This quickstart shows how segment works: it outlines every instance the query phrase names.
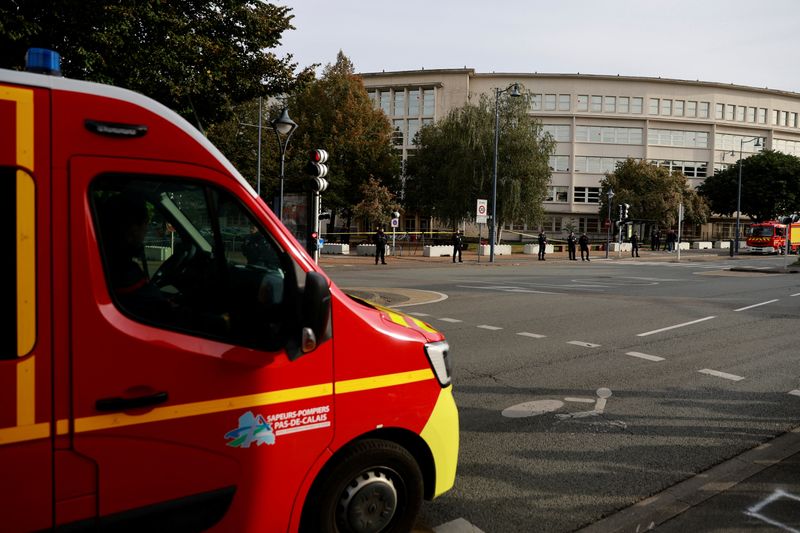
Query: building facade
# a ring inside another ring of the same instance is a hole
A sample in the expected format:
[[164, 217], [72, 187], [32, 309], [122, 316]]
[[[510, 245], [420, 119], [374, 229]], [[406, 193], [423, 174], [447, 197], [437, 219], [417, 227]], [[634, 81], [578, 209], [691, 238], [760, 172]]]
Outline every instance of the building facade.
[[[546, 216], [542, 229], [558, 234], [567, 226], [599, 236], [605, 234], [605, 216], [598, 213], [600, 182], [606, 172], [613, 171], [618, 161], [633, 158], [683, 172], [692, 187], [696, 187], [709, 175], [736, 162], [741, 154], [745, 158], [765, 148], [800, 156], [800, 94], [767, 88], [757, 88], [721, 83], [654, 78], [575, 74], [505, 73], [477, 73], [471, 68], [360, 74], [375, 106], [385, 112], [395, 127], [395, 143], [405, 159], [414, 155], [413, 137], [419, 129], [483, 94], [493, 98], [497, 88], [504, 89], [517, 82], [530, 96], [529, 116], [539, 119], [558, 144], [550, 163], [552, 175], [545, 206]], [[686, 228], [689, 237], [705, 239], [730, 239], [733, 235], [734, 221], [717, 217], [707, 225]], [[408, 219], [404, 229], [408, 231], [426, 230], [424, 221]], [[507, 225], [506, 230], [527, 234], [540, 228]]]

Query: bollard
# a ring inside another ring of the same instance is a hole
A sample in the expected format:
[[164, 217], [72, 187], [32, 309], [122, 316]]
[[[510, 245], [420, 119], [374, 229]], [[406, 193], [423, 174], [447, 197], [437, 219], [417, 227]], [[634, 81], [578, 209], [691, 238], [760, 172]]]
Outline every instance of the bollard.
[[730, 244], [730, 248], [729, 252], [731, 258], [732, 257], [734, 256], [734, 247], [735, 243], [733, 239], [731, 239]]

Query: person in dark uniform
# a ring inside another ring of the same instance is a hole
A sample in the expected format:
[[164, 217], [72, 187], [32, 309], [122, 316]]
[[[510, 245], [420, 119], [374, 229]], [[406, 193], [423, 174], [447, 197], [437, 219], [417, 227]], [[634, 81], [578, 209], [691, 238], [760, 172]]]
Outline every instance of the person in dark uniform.
[[630, 239], [631, 245], [631, 251], [632, 257], [639, 257], [639, 240], [638, 235], [635, 231]]
[[249, 265], [267, 266], [269, 257], [269, 247], [264, 236], [258, 230], [257, 226], [251, 225], [250, 229], [250, 233], [245, 239], [242, 247], [242, 251]]
[[100, 227], [104, 252], [108, 263], [109, 277], [112, 292], [122, 308], [138, 316], [154, 320], [170, 322], [174, 319], [173, 306], [164, 293], [150, 281], [144, 256], [144, 242], [149, 220], [149, 214], [144, 197], [133, 193], [123, 193], [108, 197], [99, 207]]
[[581, 254], [582, 261], [590, 261], [589, 256], [589, 241], [588, 237], [584, 231], [579, 239], [579, 243]]
[[576, 260], [576, 249], [577, 239], [574, 233], [571, 230], [567, 238], [568, 252], [568, 260]]
[[373, 242], [376, 246], [375, 255], [375, 264], [377, 265], [380, 259], [381, 264], [386, 264], [385, 259], [385, 250], [387, 242], [387, 238], [384, 232], [382, 227], [378, 227], [373, 237]]
[[538, 244], [539, 248], [538, 253], [538, 260], [544, 261], [545, 257], [547, 241], [546, 234], [542, 230], [538, 236]]
[[458, 262], [462, 262], [463, 234], [461, 230], [458, 231], [454, 232], [453, 237], [453, 263], [457, 262], [456, 261], [456, 256], [458, 256]]

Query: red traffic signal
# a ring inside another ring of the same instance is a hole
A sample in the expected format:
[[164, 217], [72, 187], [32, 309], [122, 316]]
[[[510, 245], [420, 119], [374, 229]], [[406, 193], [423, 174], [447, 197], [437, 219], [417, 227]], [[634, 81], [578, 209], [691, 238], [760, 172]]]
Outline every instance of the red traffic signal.
[[326, 163], [328, 159], [328, 152], [321, 149], [316, 149], [309, 152], [310, 160], [306, 168], [306, 172], [314, 178], [322, 178], [327, 175], [328, 169]]

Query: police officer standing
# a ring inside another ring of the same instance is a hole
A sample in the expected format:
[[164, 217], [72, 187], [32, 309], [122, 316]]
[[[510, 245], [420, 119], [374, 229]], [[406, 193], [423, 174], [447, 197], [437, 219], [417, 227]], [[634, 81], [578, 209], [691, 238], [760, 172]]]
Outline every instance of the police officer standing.
[[[582, 261], [590, 261], [589, 256], [589, 241], [588, 237], [585, 232], [584, 232], [579, 239], [579, 243], [581, 254]], [[585, 258], [584, 256], [585, 253]]]
[[639, 257], [639, 240], [638, 235], [635, 231], [630, 239], [631, 245], [631, 251], [632, 257]]
[[452, 258], [454, 264], [456, 261], [456, 256], [458, 256], [458, 262], [462, 262], [463, 234], [461, 230], [454, 232], [453, 237], [453, 253]]
[[377, 265], [380, 259], [381, 264], [387, 264], [385, 261], [385, 250], [387, 242], [387, 238], [384, 232], [382, 227], [378, 227], [373, 237], [373, 242], [376, 246], [375, 255], [375, 264]]
[[545, 254], [547, 242], [547, 239], [544, 231], [541, 231], [538, 236], [538, 244], [539, 248], [538, 253], [538, 260], [545, 261]]
[[568, 256], [569, 260], [576, 260], [576, 249], [577, 239], [574, 232], [570, 231], [567, 239], [568, 251]]

